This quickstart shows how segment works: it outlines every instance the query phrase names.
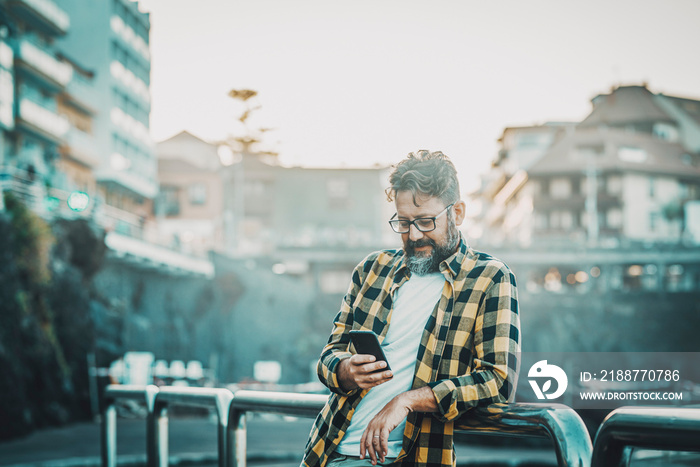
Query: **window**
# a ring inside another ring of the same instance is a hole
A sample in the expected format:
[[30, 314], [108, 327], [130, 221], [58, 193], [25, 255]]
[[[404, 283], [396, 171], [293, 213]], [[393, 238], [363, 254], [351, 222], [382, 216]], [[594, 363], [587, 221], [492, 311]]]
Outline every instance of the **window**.
[[571, 229], [573, 226], [573, 221], [574, 221], [572, 213], [568, 211], [562, 211], [560, 215], [560, 228], [565, 229]]
[[651, 212], [649, 215], [649, 229], [651, 232], [655, 232], [657, 230], [659, 221], [659, 213], [655, 212]]
[[618, 175], [612, 175], [607, 178], [606, 182], [607, 188], [607, 193], [613, 195], [621, 194], [622, 190], [622, 178]]
[[618, 155], [619, 159], [625, 162], [638, 163], [644, 163], [647, 158], [647, 154], [645, 150], [640, 148], [632, 147], [625, 147], [623, 146], [618, 148]]
[[179, 191], [178, 187], [172, 186], [162, 186], [158, 197], [157, 210], [157, 214], [168, 216], [177, 216], [180, 212]]
[[614, 208], [608, 210], [606, 214], [606, 224], [608, 228], [614, 229], [618, 229], [622, 227], [623, 223], [623, 218], [622, 211], [618, 208]]
[[568, 211], [552, 211], [550, 215], [550, 227], [553, 229], [570, 229], [573, 225], [574, 221], [572, 213]]
[[535, 224], [536, 228], [541, 230], [545, 230], [547, 229], [549, 224], [548, 221], [548, 217], [546, 213], [543, 213], [539, 212], [535, 214]]
[[207, 197], [207, 188], [205, 183], [196, 183], [191, 185], [190, 185], [188, 190], [189, 194], [189, 199], [191, 204], [202, 205], [206, 203]]
[[654, 123], [652, 133], [656, 138], [660, 139], [673, 142], [677, 142], [679, 138], [679, 134], [678, 130], [675, 126], [668, 123]]
[[563, 198], [567, 198], [571, 196], [571, 183], [569, 179], [565, 178], [553, 178], [550, 183], [550, 194], [552, 198], [557, 198], [561, 199]]

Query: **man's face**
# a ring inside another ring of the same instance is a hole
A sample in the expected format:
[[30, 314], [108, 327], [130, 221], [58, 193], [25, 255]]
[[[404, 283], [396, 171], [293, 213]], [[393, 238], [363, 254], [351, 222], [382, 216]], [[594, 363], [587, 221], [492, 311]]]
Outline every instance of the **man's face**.
[[[443, 214], [435, 220], [436, 229], [429, 232], [420, 232], [415, 225], [411, 225], [408, 233], [401, 234], [408, 267], [414, 273], [421, 275], [439, 271], [439, 263], [453, 254], [459, 245], [459, 234], [457, 230], [455, 217], [460, 224], [462, 219], [461, 213], [463, 201], [455, 204], [456, 215]], [[442, 212], [446, 206], [438, 197], [415, 197], [418, 205], [414, 204], [413, 195], [410, 191], [401, 191], [396, 194], [397, 219], [412, 221], [417, 218], [434, 217]]]

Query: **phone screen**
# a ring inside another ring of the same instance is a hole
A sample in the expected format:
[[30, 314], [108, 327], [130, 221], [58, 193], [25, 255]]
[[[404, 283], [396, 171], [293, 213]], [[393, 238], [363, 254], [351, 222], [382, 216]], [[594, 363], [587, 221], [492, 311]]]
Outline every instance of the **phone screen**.
[[356, 351], [359, 354], [364, 354], [373, 355], [376, 359], [376, 361], [383, 361], [387, 362], [387, 368], [377, 371], [383, 371], [390, 370], [389, 364], [379, 342], [376, 334], [370, 331], [366, 331], [352, 330], [349, 334]]

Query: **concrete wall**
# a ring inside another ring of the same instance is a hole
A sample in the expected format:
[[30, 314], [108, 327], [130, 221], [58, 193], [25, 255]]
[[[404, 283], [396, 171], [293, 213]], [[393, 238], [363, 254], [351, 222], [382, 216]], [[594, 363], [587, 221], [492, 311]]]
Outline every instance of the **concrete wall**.
[[216, 278], [179, 276], [138, 265], [130, 264], [115, 258], [108, 259], [95, 280], [96, 287], [112, 306], [96, 312], [112, 316], [98, 320], [99, 348], [116, 347], [119, 352], [134, 351], [154, 352], [156, 359], [175, 360], [199, 360], [207, 367], [212, 360], [218, 361], [218, 377], [223, 384], [253, 379], [253, 364], [259, 360], [276, 360], [282, 364], [282, 383], [301, 383], [310, 381], [309, 364], [318, 358], [335, 312], [329, 312], [324, 332], [311, 332], [315, 311], [313, 287], [293, 277], [274, 274], [268, 265], [249, 261], [241, 262], [218, 256]]

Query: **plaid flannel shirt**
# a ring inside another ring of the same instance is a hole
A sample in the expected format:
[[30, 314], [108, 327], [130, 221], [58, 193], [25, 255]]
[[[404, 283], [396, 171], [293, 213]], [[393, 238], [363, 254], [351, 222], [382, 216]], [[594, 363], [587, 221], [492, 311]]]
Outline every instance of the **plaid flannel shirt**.
[[[447, 278], [442, 294], [425, 327], [419, 348], [412, 389], [428, 386], [432, 389], [439, 409], [436, 413], [409, 413], [404, 433], [402, 449], [397, 460], [406, 466], [454, 466], [456, 461], [453, 445], [454, 422], [472, 407], [512, 401], [517, 381], [520, 345], [520, 324], [515, 277], [504, 263], [488, 255], [471, 250], [462, 237], [458, 251], [440, 264], [440, 272]], [[394, 293], [410, 277], [402, 250], [387, 250], [371, 254], [355, 268], [349, 290], [335, 319], [332, 334], [323, 350], [317, 367], [319, 378], [331, 391], [331, 396], [314, 423], [306, 447], [302, 466], [324, 466], [346, 432], [355, 409], [368, 390], [357, 389], [346, 392], [340, 387], [336, 372], [340, 361], [352, 355], [349, 330], [372, 330], [383, 341], [390, 323]]]

